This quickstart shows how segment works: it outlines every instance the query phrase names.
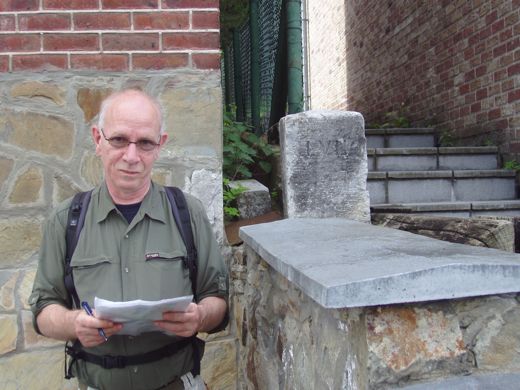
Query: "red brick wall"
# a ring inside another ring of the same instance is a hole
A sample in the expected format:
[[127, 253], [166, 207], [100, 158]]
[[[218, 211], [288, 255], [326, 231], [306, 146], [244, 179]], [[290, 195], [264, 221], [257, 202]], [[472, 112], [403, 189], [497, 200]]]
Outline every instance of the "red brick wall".
[[220, 68], [219, 39], [219, 0], [22, 0], [0, 0], [0, 72], [51, 70], [51, 71], [67, 69], [76, 70], [127, 71], [136, 70], [152, 70], [177, 68], [216, 69]]
[[503, 153], [520, 154], [520, 0], [443, 0], [435, 1], [421, 0], [346, 0], [346, 35], [348, 108], [362, 112], [368, 122], [380, 120], [385, 113], [397, 109], [403, 102], [408, 117], [416, 124], [435, 124], [439, 129], [452, 131], [462, 144], [477, 144], [494, 143], [500, 145]]

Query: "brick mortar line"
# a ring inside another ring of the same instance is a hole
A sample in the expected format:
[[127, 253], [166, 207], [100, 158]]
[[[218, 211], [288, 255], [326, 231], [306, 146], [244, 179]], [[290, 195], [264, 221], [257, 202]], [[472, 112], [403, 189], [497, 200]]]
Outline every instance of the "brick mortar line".
[[19, 55], [54, 55], [58, 54], [69, 55], [73, 55], [110, 54], [119, 54], [123, 55], [130, 54], [188, 54], [220, 54], [220, 49], [203, 49], [199, 50], [193, 49], [187, 49], [185, 50], [170, 50], [154, 51], [142, 50], [108, 51], [70, 51], [72, 50], [64, 51], [43, 51], [21, 52], [8, 52], [0, 53], [0, 57], [8, 55], [8, 56]]
[[87, 34], [110, 33], [119, 33], [123, 34], [140, 33], [148, 34], [167, 33], [199, 33], [210, 32], [208, 33], [220, 32], [220, 29], [185, 29], [181, 30], [177, 29], [171, 29], [167, 30], [49, 30], [41, 31], [43, 30], [25, 31], [0, 31], [0, 35], [23, 35], [46, 34]]
[[0, 16], [19, 15], [31, 15], [54, 14], [63, 14], [86, 13], [108, 13], [106, 14], [115, 13], [177, 13], [200, 12], [215, 12], [220, 13], [218, 8], [178, 8], [174, 9], [101, 9], [79, 10], [56, 10], [26, 11], [0, 11]]

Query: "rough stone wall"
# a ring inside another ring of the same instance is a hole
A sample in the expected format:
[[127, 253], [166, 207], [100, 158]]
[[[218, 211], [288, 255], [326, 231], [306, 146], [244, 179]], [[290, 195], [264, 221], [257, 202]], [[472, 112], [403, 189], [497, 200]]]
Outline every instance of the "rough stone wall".
[[[35, 274], [42, 222], [54, 206], [77, 191], [90, 188], [101, 181], [101, 166], [94, 152], [90, 129], [97, 116], [101, 99], [111, 91], [131, 86], [140, 87], [158, 98], [164, 107], [165, 126], [170, 137], [159, 158], [152, 177], [159, 183], [177, 185], [200, 198], [205, 205], [219, 240], [223, 242], [222, 192], [221, 187], [222, 123], [219, 60], [218, 0], [190, 1], [158, 0], [147, 1], [85, 0], [80, 1], [42, 0], [19, 1], [7, 0], [0, 3], [0, 201], [0, 389], [77, 389], [75, 382], [63, 380], [63, 344], [36, 335], [32, 329], [30, 312], [27, 301]], [[209, 383], [220, 389], [235, 388], [235, 341], [229, 330], [209, 338], [203, 373]]]
[[234, 307], [236, 326], [239, 338], [239, 386], [249, 389], [382, 389], [474, 373], [520, 373], [520, 364], [516, 356], [520, 346], [520, 294], [511, 294], [463, 299], [351, 309], [323, 309], [276, 272], [246, 245], [246, 249], [235, 249], [232, 265], [235, 292]]
[[345, 27], [345, 0], [308, 0], [306, 14], [308, 21], [307, 45], [309, 78], [308, 83], [308, 94], [310, 98], [310, 109], [315, 110], [325, 109], [340, 110], [347, 109], [347, 81]]
[[[440, 1], [380, 1], [344, 0], [345, 16], [342, 24], [334, 18], [318, 13], [320, 31], [337, 31], [342, 26], [345, 35], [347, 84], [347, 109], [362, 113], [368, 123], [383, 122], [385, 113], [399, 110], [416, 125], [434, 125], [442, 132], [450, 132], [458, 143], [465, 145], [477, 145], [494, 144], [499, 146], [506, 159], [519, 156], [520, 150], [520, 58], [519, 54], [520, 34], [520, 2], [516, 0], [485, 1], [481, 0], [459, 1], [446, 0]], [[310, 69], [312, 81], [315, 74], [321, 76], [311, 87], [311, 95], [318, 93], [317, 89], [335, 79], [326, 73], [320, 75], [321, 68], [312, 63], [341, 62], [341, 58], [327, 50], [335, 45], [327, 43], [321, 53], [311, 52]], [[338, 93], [335, 99], [328, 102], [328, 106], [322, 106], [318, 108], [335, 108], [344, 101], [344, 94]], [[309, 0], [309, 7], [320, 7], [321, 1]], [[311, 96], [311, 108], [319, 103]], [[317, 39], [324, 33], [316, 33]]]

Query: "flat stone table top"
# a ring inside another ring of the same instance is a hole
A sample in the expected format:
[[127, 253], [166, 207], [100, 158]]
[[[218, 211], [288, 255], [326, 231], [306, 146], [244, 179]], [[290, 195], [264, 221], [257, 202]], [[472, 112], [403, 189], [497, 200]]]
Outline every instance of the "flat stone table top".
[[330, 308], [342, 308], [425, 301], [495, 294], [520, 291], [520, 255], [497, 250], [447, 242], [399, 230], [338, 218], [320, 219], [294, 218], [268, 223], [241, 227], [239, 234], [243, 241], [280, 273], [323, 307]]

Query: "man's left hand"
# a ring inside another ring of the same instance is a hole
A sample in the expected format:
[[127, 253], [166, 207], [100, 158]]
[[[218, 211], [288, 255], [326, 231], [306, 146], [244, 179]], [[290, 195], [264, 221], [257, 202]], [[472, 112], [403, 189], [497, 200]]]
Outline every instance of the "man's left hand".
[[204, 310], [202, 306], [194, 303], [190, 303], [185, 312], [163, 312], [163, 321], [154, 321], [155, 325], [173, 334], [184, 337], [189, 337], [197, 333], [202, 327], [204, 315]]
[[206, 297], [198, 303], [190, 303], [185, 312], [164, 312], [162, 320], [154, 322], [156, 326], [169, 332], [182, 337], [190, 337], [199, 332], [208, 332], [217, 327], [221, 322], [225, 314], [227, 305], [224, 299], [217, 297]]

